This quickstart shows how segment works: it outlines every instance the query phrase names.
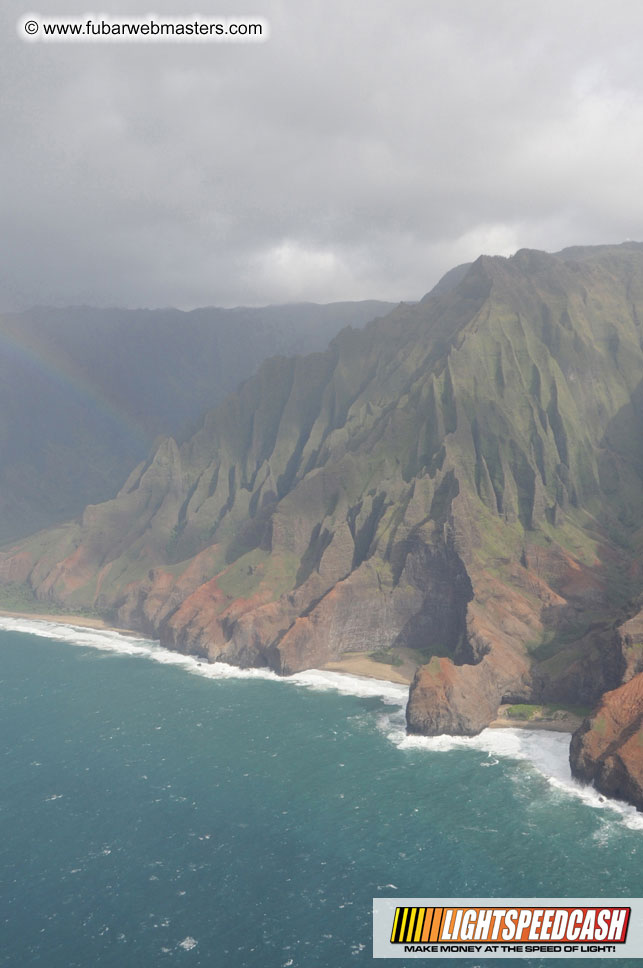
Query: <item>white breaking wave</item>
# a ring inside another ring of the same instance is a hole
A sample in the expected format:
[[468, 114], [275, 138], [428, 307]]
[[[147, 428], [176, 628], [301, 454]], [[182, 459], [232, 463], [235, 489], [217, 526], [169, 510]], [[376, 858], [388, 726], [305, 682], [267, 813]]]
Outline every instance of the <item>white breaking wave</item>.
[[64, 623], [55, 623], [50, 621], [0, 616], [0, 629], [27, 633], [68, 643], [77, 646], [86, 647], [136, 657], [147, 658], [162, 664], [179, 666], [189, 672], [211, 678], [264, 678], [278, 680], [280, 678], [270, 671], [261, 669], [240, 669], [224, 663], [210, 663], [193, 656], [187, 656], [163, 647], [158, 641], [121, 633], [111, 629], [95, 629]]
[[487, 753], [490, 762], [483, 762], [481, 766], [493, 765], [494, 759], [498, 757], [526, 762], [536, 769], [548, 782], [553, 789], [579, 799], [592, 808], [612, 810], [618, 814], [621, 821], [629, 828], [643, 830], [643, 815], [632, 806], [623, 802], [606, 798], [593, 787], [584, 785], [573, 778], [569, 763], [569, 733], [513, 728], [486, 729], [474, 737], [467, 737], [443, 735], [434, 737], [412, 736], [406, 734], [403, 722], [389, 722], [388, 737], [399, 749], [416, 749], [431, 752], [443, 752], [460, 749], [475, 750]]
[[308, 670], [292, 675], [286, 680], [282, 680], [313, 689], [317, 691], [335, 691], [345, 695], [349, 695], [364, 698], [377, 698], [390, 705], [398, 707], [405, 707], [408, 697], [408, 686], [383, 680], [324, 670]]
[[210, 663], [193, 656], [187, 656], [163, 647], [157, 641], [122, 633], [111, 629], [96, 629], [42, 620], [0, 616], [0, 629], [21, 632], [85, 647], [136, 657], [146, 658], [163, 664], [181, 667], [190, 673], [212, 679], [262, 679], [319, 691], [332, 691], [361, 698], [377, 698], [394, 708], [378, 718], [378, 726], [391, 742], [403, 750], [415, 749], [433, 753], [459, 749], [478, 750], [494, 757], [528, 762], [547, 779], [552, 788], [580, 799], [591, 808], [615, 810], [626, 827], [643, 830], [643, 815], [627, 804], [605, 798], [592, 787], [582, 785], [573, 779], [569, 765], [569, 734], [525, 729], [487, 729], [475, 737], [447, 736], [427, 737], [406, 735], [405, 711], [409, 689], [404, 685], [388, 681], [325, 670], [308, 670], [285, 678], [265, 669], [243, 669], [221, 662]]
[[308, 670], [285, 678], [267, 669], [244, 669], [222, 662], [211, 663], [198, 657], [185, 655], [161, 646], [158, 641], [119, 632], [112, 629], [96, 629], [59, 622], [4, 616], [0, 616], [0, 629], [31, 634], [75, 645], [137, 657], [147, 658], [162, 664], [180, 666], [190, 673], [213, 679], [246, 678], [263, 679], [305, 687], [318, 691], [335, 691], [345, 695], [379, 699], [391, 705], [405, 706], [408, 695], [408, 687], [393, 682], [324, 670]]

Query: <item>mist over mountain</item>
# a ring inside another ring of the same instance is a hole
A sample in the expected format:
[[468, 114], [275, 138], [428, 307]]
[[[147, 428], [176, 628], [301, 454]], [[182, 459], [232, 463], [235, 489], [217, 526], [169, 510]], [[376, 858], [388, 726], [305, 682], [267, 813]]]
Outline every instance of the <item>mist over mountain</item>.
[[0, 562], [2, 580], [45, 601], [92, 609], [114, 622], [152, 634], [174, 649], [245, 666], [267, 666], [284, 675], [357, 652], [412, 659], [417, 668], [407, 711], [408, 729], [423, 733], [477, 733], [492, 721], [501, 702], [594, 705], [626, 687], [630, 713], [605, 734], [605, 719], [587, 722], [573, 749], [578, 772], [637, 802], [642, 758], [618, 758], [620, 748], [641, 738], [643, 656], [643, 244], [628, 244], [568, 249], [555, 255], [523, 249], [510, 258], [484, 256], [451, 274], [417, 305], [402, 305], [360, 330], [343, 330], [325, 351], [298, 358], [273, 358], [207, 415], [193, 435], [179, 443], [168, 435], [111, 500], [85, 508], [82, 518], [24, 541], [4, 553]]
[[358, 303], [312, 304], [230, 309], [208, 308], [187, 312], [175, 310], [105, 310], [80, 307], [62, 310], [42, 308], [19, 314], [0, 316], [0, 543], [29, 533], [80, 513], [88, 502], [99, 502], [113, 496], [135, 464], [146, 457], [158, 434], [185, 434], [186, 428], [252, 373], [265, 357], [275, 354], [295, 354], [324, 349], [331, 337], [347, 325], [358, 327], [393, 308], [390, 304], [367, 301]]

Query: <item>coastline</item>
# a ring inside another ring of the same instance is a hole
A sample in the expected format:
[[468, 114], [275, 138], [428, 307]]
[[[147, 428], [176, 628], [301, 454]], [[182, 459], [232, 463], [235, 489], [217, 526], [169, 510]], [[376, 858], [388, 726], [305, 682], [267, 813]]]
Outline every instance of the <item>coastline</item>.
[[[361, 665], [355, 666], [355, 652], [327, 665], [334, 668], [312, 669], [289, 676], [279, 676], [265, 669], [242, 669], [222, 663], [199, 662], [197, 657], [170, 650], [134, 631], [116, 628], [99, 619], [70, 614], [35, 613], [1, 610], [0, 624], [7, 629], [110, 652], [152, 659], [163, 664], [184, 668], [188, 672], [214, 679], [267, 679], [323, 691], [332, 690], [348, 695], [380, 698], [396, 712], [384, 716], [379, 726], [398, 748], [443, 751], [455, 749], [479, 749], [486, 753], [491, 765], [501, 756], [528, 761], [554, 786], [565, 790], [594, 807], [608, 805], [623, 812], [629, 826], [631, 813], [635, 814], [636, 825], [643, 830], [643, 821], [634, 808], [598, 794], [593, 787], [580, 786], [569, 773], [569, 742], [576, 724], [571, 722], [571, 714], [544, 719], [514, 720], [508, 717], [503, 706], [498, 710], [497, 718], [477, 736], [467, 737], [454, 735], [424, 736], [407, 734], [404, 719], [408, 681], [396, 682], [386, 676], [388, 666], [363, 655]], [[402, 679], [404, 669], [394, 667]]]
[[582, 720], [575, 718], [561, 721], [543, 720], [528, 721], [505, 718], [497, 718], [490, 723], [488, 729], [504, 729], [508, 728], [535, 731], [565, 733], [572, 734], [581, 725]]
[[57, 624], [70, 625], [82, 628], [116, 632], [120, 634], [139, 638], [143, 637], [141, 633], [131, 629], [108, 625], [105, 621], [101, 619], [67, 613], [63, 614], [55, 613], [38, 613], [0, 609], [0, 617], [18, 618], [34, 621], [40, 621]]
[[414, 673], [403, 668], [391, 666], [387, 663], [382, 663], [372, 659], [366, 654], [357, 654], [353, 653], [330, 661], [321, 666], [321, 669], [338, 673], [361, 676], [367, 678], [387, 681], [410, 686]]
[[[333, 672], [341, 675], [356, 676], [367, 679], [388, 682], [398, 685], [410, 686], [415, 670], [406, 660], [401, 667], [378, 662], [365, 653], [349, 653], [342, 657], [330, 661], [322, 665], [319, 670]], [[25, 619], [118, 633], [122, 635], [140, 638], [142, 633], [129, 629], [109, 625], [102, 619], [72, 614], [33, 613], [0, 609], [0, 617]], [[570, 714], [563, 719], [551, 720], [523, 720], [511, 719], [499, 709], [498, 716], [488, 725], [490, 729], [515, 729], [572, 734], [581, 724], [582, 720]]]

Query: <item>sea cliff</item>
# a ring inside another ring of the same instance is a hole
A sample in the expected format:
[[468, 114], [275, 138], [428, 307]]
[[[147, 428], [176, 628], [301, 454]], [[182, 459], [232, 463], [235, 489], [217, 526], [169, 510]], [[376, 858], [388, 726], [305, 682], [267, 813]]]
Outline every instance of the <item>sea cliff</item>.
[[[81, 518], [5, 548], [0, 555], [0, 581], [48, 603], [93, 609], [114, 624], [138, 629], [177, 650], [244, 666], [264, 666], [284, 675], [339, 660], [345, 652], [416, 659], [406, 721], [411, 732], [476, 734], [495, 719], [500, 703], [567, 703], [593, 707], [643, 672], [639, 614], [643, 589], [643, 246], [631, 243], [550, 254], [523, 249], [510, 259], [482, 257], [414, 305], [403, 305], [359, 331], [345, 329], [323, 354], [269, 360], [182, 443], [167, 437], [131, 474], [115, 499], [85, 508]], [[601, 782], [588, 763], [606, 752], [590, 740], [597, 726], [588, 727], [577, 774]], [[626, 723], [614, 722], [614, 735], [623, 735], [639, 715], [631, 702]], [[622, 768], [634, 777], [634, 757], [629, 748]], [[637, 786], [618, 786], [640, 806]]]

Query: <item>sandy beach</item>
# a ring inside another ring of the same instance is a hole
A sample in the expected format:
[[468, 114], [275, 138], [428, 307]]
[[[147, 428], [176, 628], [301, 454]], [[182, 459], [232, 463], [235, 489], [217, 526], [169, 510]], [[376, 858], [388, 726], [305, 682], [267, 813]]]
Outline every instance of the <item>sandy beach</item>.
[[[0, 609], [0, 616], [5, 616], [15, 618], [21, 618], [38, 621], [45, 621], [54, 623], [71, 624], [76, 626], [99, 629], [106, 629], [110, 627], [101, 619], [68, 614], [32, 613], [16, 611], [11, 611]], [[124, 631], [119, 629], [115, 629], [115, 631]]]
[[512, 729], [524, 729], [534, 731], [545, 731], [565, 733], [572, 733], [580, 726], [582, 721], [573, 717], [568, 720], [561, 721], [545, 720], [539, 720], [527, 721], [507, 718], [494, 719], [490, 724], [488, 728], [493, 729], [514, 728]]
[[509, 728], [572, 733], [582, 725], [582, 718], [569, 711], [560, 711], [553, 716], [536, 717], [529, 719], [521, 719], [511, 718], [507, 713], [508, 705], [499, 707], [497, 718], [489, 724], [489, 728]]
[[404, 666], [395, 666], [375, 661], [366, 654], [352, 653], [324, 664], [321, 668], [325, 670], [410, 685], [415, 669], [410, 670]]
[[[365, 653], [348, 653], [323, 665], [320, 669], [356, 676], [406, 685], [410, 685], [417, 667], [408, 655], [404, 656], [402, 665], [396, 666], [376, 661]], [[568, 712], [557, 718], [537, 718], [526, 720], [509, 718], [504, 707], [500, 706], [498, 717], [489, 724], [489, 728], [494, 729], [516, 728], [530, 730], [573, 733], [581, 724], [582, 719]], [[141, 633], [128, 629], [111, 626], [101, 619], [71, 614], [37, 613], [4, 610], [0, 609], [0, 616], [42, 621], [117, 632], [124, 635], [140, 637]]]
[[[380, 680], [410, 685], [415, 669], [407, 661], [400, 668], [373, 660], [366, 653], [349, 653], [320, 667], [323, 669]], [[4, 610], [0, 609], [0, 616], [29, 619], [35, 621], [43, 621], [89, 628], [114, 631], [121, 634], [138, 636], [142, 634], [133, 630], [111, 626], [101, 619], [71, 614], [37, 613]]]
[[142, 633], [130, 629], [117, 627], [109, 625], [102, 619], [71, 614], [45, 613], [32, 613], [20, 611], [12, 611], [0, 609], [0, 616], [26, 619], [36, 621], [43, 621], [60, 624], [117, 632], [123, 635], [141, 637]]

